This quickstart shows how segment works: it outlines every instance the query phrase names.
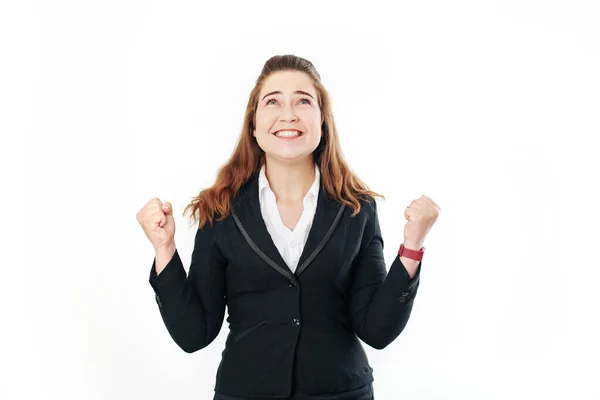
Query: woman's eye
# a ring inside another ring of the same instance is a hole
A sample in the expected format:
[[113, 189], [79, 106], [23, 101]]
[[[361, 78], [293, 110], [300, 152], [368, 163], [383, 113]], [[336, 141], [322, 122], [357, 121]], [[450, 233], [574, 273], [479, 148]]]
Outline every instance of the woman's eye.
[[[268, 105], [272, 104], [270, 103], [277, 100], [276, 99], [269, 99], [266, 104]], [[308, 104], [310, 104], [310, 101], [309, 100], [305, 98], [306, 99], [301, 99], [300, 102], [304, 101]]]

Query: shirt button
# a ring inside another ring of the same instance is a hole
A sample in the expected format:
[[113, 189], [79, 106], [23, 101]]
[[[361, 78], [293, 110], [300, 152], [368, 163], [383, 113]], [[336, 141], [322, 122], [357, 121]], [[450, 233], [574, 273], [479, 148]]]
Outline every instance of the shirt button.
[[292, 325], [295, 327], [299, 327], [300, 325], [300, 321], [298, 320], [300, 319], [294, 318], [292, 322]]

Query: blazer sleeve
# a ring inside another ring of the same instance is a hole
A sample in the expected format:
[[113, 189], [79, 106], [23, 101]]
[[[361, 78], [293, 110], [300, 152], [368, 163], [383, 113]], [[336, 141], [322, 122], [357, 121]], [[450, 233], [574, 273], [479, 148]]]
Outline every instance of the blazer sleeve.
[[387, 274], [386, 266], [383, 253], [383, 241], [379, 224], [376, 201], [372, 198], [372, 211], [366, 224], [359, 254], [354, 262], [351, 287], [350, 304], [351, 319], [354, 331], [363, 342], [376, 349], [383, 349], [397, 337], [405, 327], [410, 316], [420, 280], [421, 261], [416, 274], [412, 280], [397, 254]]
[[173, 340], [187, 353], [192, 353], [207, 346], [216, 338], [222, 327], [226, 305], [224, 268], [226, 261], [215, 240], [214, 228], [206, 224], [203, 228], [197, 230], [194, 245], [189, 272], [187, 277], [177, 249], [172, 258], [161, 273], [157, 275], [156, 270], [156, 256], [152, 265], [149, 282], [155, 293], [155, 298], [165, 325]]

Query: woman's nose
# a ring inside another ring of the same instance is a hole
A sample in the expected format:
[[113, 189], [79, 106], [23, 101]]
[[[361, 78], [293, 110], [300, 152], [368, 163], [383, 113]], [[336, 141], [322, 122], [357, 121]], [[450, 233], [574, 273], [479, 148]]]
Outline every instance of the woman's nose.
[[293, 121], [297, 119], [297, 117], [292, 106], [284, 106], [282, 112], [281, 119], [287, 121]]

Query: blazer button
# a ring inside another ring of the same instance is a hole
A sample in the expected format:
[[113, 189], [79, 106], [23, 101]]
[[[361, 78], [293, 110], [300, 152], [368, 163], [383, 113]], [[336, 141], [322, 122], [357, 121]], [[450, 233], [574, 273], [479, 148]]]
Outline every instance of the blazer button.
[[158, 307], [162, 307], [162, 303], [159, 296], [158, 295], [157, 293], [155, 296], [157, 303], [160, 306]]
[[409, 294], [409, 292], [407, 291], [403, 291], [405, 292], [401, 292], [403, 293], [401, 294], [403, 297], [407, 297]]
[[295, 327], [299, 327], [300, 325], [300, 321], [298, 320], [300, 319], [294, 318], [292, 322], [292, 325]]

